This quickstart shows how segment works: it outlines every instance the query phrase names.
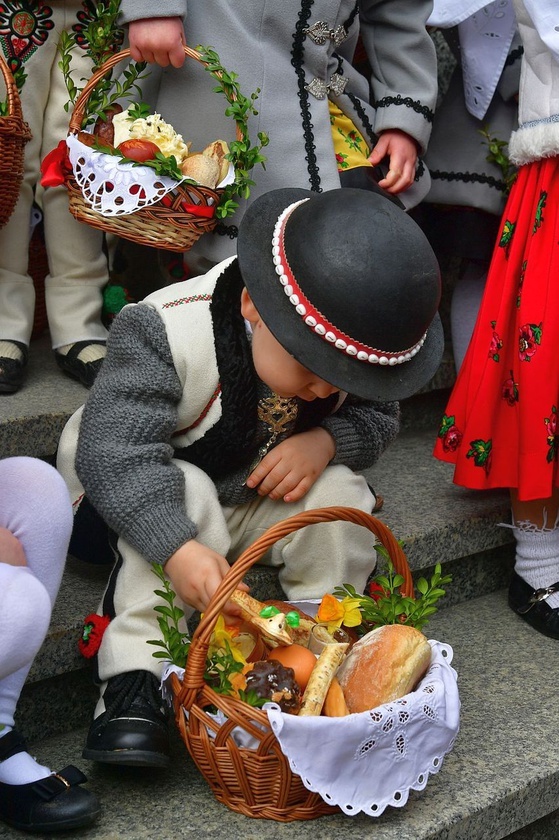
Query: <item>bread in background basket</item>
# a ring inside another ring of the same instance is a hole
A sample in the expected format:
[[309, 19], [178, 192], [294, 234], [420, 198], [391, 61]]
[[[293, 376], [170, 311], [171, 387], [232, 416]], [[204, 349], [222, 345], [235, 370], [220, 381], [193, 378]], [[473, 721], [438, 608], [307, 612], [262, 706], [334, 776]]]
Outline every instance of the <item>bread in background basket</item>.
[[[204, 233], [212, 231], [219, 219], [232, 214], [237, 207], [236, 196], [246, 198], [250, 192], [252, 169], [266, 160], [260, 151], [269, 142], [266, 133], [260, 133], [256, 145], [251, 144], [247, 127], [248, 114], [253, 112], [257, 91], [248, 98], [241, 93], [234, 73], [229, 73], [222, 65], [215, 51], [202, 47], [195, 50], [184, 46], [186, 57], [201, 62], [218, 84], [213, 90], [224, 95], [228, 103], [226, 113], [235, 122], [236, 138], [229, 146], [219, 139], [209, 137], [206, 149], [189, 153], [188, 146], [159, 114], [148, 114], [144, 103], [136, 103], [124, 111], [118, 99], [134, 97], [146, 65], [131, 62], [124, 74], [124, 82], [115, 81], [115, 90], [107, 95], [105, 78], [119, 62], [129, 57], [129, 50], [124, 50], [109, 57], [93, 75], [74, 101], [67, 142], [71, 166], [62, 169], [69, 196], [70, 210], [77, 219], [93, 226], [133, 241], [167, 250], [185, 252]], [[142, 158], [147, 154], [148, 142], [158, 146], [158, 151], [151, 147], [154, 156], [138, 161], [138, 142], [131, 144], [142, 139]], [[116, 149], [110, 136], [115, 129], [115, 120], [117, 132]], [[163, 135], [172, 141], [168, 144], [160, 144], [158, 137]], [[98, 84], [103, 86], [103, 95], [96, 94]]]
[[[164, 640], [150, 642], [161, 649], [154, 656], [172, 661], [163, 676], [173, 701], [176, 721], [186, 746], [220, 802], [246, 815], [281, 820], [309, 819], [332, 811], [335, 805], [351, 816], [361, 812], [378, 817], [388, 805], [404, 806], [412, 789], [423, 790], [430, 773], [438, 772], [445, 754], [452, 748], [459, 726], [459, 702], [455, 672], [450, 666], [453, 651], [446, 645], [428, 639], [410, 623], [414, 614], [423, 627], [450, 579], [436, 566], [430, 581], [418, 580], [417, 599], [404, 551], [386, 526], [372, 516], [353, 509], [328, 508], [294, 516], [269, 529], [234, 563], [191, 639], [180, 631], [181, 612], [174, 604], [174, 595], [163, 573], [158, 573], [165, 588], [158, 592], [169, 605], [158, 609]], [[326, 593], [313, 617], [283, 603], [261, 604], [236, 587], [247, 570], [278, 539], [306, 524], [343, 518], [369, 527], [390, 557], [388, 572], [375, 577], [375, 598], [340, 589], [339, 598]], [[363, 697], [363, 671], [370, 668], [383, 674], [382, 694], [371, 690], [369, 707], [352, 706], [355, 692]], [[310, 672], [304, 647], [317, 623], [329, 640]], [[230, 598], [241, 607], [243, 625], [226, 626], [220, 611]], [[344, 626], [350, 635], [349, 642], [337, 642], [335, 632]], [[405, 603], [408, 614], [394, 612]], [[253, 635], [253, 646], [246, 644], [246, 634]], [[290, 660], [285, 659], [285, 650], [294, 652]], [[255, 663], [252, 648], [261, 656]], [[320, 752], [328, 743], [328, 755]], [[306, 679], [305, 689], [297, 682]]]

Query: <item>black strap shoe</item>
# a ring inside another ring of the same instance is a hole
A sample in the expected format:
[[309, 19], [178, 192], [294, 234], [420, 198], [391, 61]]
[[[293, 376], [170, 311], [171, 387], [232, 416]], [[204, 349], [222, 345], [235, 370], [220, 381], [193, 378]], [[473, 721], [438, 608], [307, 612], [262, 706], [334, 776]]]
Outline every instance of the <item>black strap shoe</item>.
[[19, 360], [2, 356], [0, 358], [0, 393], [14, 393], [18, 391], [23, 383], [26, 371], [28, 359], [28, 347], [20, 341], [11, 341], [12, 344], [16, 345], [21, 352], [22, 356]]
[[535, 590], [520, 577], [517, 573], [513, 572], [508, 595], [509, 606], [536, 630], [549, 637], [559, 639], [559, 608], [552, 609], [545, 601], [549, 596], [559, 591], [559, 581], [545, 588]]
[[169, 744], [168, 714], [163, 704], [157, 678], [148, 671], [133, 671], [112, 677], [108, 682], [103, 697], [106, 709], [91, 725], [83, 753], [83, 758], [111, 764], [153, 767], [166, 767], [170, 761]]
[[85, 349], [91, 345], [98, 345], [105, 346], [107, 342], [100, 340], [84, 340], [73, 344], [68, 353], [64, 354], [54, 351], [55, 359], [59, 368], [70, 377], [79, 381], [86, 387], [90, 388], [93, 384], [102, 364], [104, 357], [88, 362], [84, 362], [78, 358], [79, 354]]
[[[33, 832], [53, 832], [81, 827], [92, 823], [98, 816], [101, 810], [97, 798], [91, 793], [78, 787], [88, 779], [77, 767], [70, 765], [60, 771], [35, 782], [19, 785], [0, 783], [0, 820], [17, 829]], [[27, 751], [25, 741], [17, 731], [13, 730], [0, 739], [0, 762], [17, 753]]]

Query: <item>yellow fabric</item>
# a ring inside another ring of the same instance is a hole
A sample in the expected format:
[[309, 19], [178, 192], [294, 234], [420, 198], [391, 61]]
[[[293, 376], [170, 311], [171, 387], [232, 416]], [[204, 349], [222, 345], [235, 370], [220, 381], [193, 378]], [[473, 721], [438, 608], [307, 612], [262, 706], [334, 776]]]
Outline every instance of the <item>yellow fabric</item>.
[[335, 154], [337, 162], [338, 172], [362, 166], [371, 166], [368, 157], [370, 150], [364, 138], [349, 118], [329, 99], [329, 110]]

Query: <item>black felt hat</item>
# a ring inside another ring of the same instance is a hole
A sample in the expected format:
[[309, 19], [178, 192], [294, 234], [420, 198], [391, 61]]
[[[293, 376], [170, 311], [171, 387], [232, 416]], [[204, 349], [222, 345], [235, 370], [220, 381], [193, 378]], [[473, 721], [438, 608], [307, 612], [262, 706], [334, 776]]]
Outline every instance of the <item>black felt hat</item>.
[[296, 188], [286, 188], [265, 193], [250, 205], [241, 223], [238, 239], [238, 260], [243, 279], [261, 318], [281, 345], [306, 368], [339, 389], [370, 399], [385, 401], [407, 398], [433, 378], [443, 353], [443, 331], [437, 311], [440, 299], [440, 274], [437, 260], [423, 232], [405, 212], [381, 194], [358, 189], [344, 188], [318, 193]]

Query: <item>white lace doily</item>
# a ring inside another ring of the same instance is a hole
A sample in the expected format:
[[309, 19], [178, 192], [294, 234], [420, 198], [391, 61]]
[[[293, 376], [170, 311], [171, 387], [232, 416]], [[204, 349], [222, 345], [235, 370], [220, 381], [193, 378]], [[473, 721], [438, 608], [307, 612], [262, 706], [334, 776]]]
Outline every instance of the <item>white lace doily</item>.
[[[100, 152], [84, 144], [74, 135], [68, 135], [66, 140], [75, 178], [86, 200], [94, 210], [104, 216], [119, 216], [131, 214], [141, 209], [155, 204], [181, 184], [193, 180], [185, 178], [181, 181], [165, 176], [158, 175], [152, 168], [122, 161], [117, 156]], [[221, 188], [234, 181], [234, 168], [230, 165], [228, 175], [218, 186]]]
[[293, 772], [300, 776], [306, 788], [317, 793], [329, 804], [338, 806], [345, 814], [354, 815], [362, 812], [372, 816], [380, 816], [388, 805], [400, 807], [406, 804], [410, 790], [424, 790], [430, 774], [438, 772], [445, 756], [451, 749], [459, 730], [460, 701], [458, 693], [456, 672], [450, 665], [453, 654], [450, 646], [431, 640], [432, 654], [431, 666], [415, 691], [398, 700], [370, 711], [338, 718], [318, 717], [300, 717], [283, 713], [276, 704], [265, 704], [270, 723]]

